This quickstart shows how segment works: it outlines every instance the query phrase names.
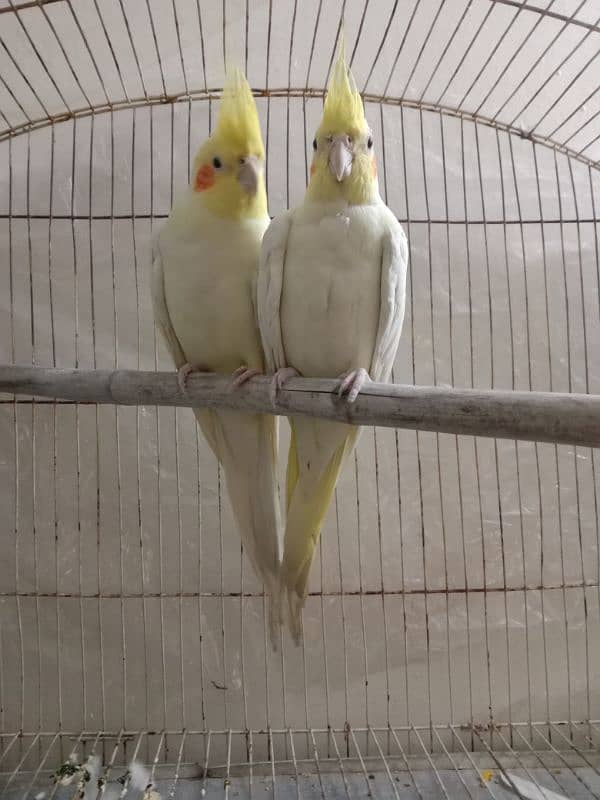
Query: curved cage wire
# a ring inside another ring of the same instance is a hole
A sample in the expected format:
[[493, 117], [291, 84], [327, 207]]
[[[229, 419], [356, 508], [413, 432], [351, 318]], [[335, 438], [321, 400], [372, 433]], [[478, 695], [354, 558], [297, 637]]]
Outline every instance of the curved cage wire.
[[[263, 592], [240, 549], [219, 469], [187, 409], [112, 407], [5, 397], [0, 402], [3, 529], [0, 564], [0, 722], [5, 792], [31, 790], [73, 750], [101, 751], [111, 779], [132, 753], [165, 769], [171, 782], [202, 773], [215, 793], [252, 761], [273, 793], [291, 791], [278, 772], [309, 771], [319, 779], [292, 790], [307, 798], [339, 789], [349, 797], [399, 791], [397, 775], [420, 796], [505, 796], [499, 783], [482, 785], [467, 770], [515, 768], [520, 775], [560, 792], [600, 797], [597, 751], [600, 711], [599, 452], [587, 448], [369, 428], [340, 480], [313, 568], [300, 651], [284, 636], [279, 654], [269, 650]], [[598, 209], [600, 204], [599, 10], [594, 0], [370, 0], [206, 1], [196, 0], [0, 0], [0, 345], [2, 362], [61, 367], [167, 369], [172, 365], [154, 330], [149, 289], [151, 234], [168, 214], [175, 192], [187, 182], [194, 150], [210, 131], [226, 60], [241, 62], [256, 95], [267, 146], [267, 180], [271, 215], [302, 201], [312, 143], [342, 18], [349, 57], [374, 131], [382, 194], [404, 226], [410, 241], [408, 312], [393, 375], [396, 383], [600, 394]]]

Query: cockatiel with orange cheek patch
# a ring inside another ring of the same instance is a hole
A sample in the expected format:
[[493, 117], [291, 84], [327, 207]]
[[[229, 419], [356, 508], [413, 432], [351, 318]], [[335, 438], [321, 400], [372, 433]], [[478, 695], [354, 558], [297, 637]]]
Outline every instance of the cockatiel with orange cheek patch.
[[[314, 140], [310, 182], [302, 205], [274, 219], [264, 237], [258, 283], [258, 314], [267, 367], [274, 374], [274, 392], [294, 373], [309, 377], [340, 377], [339, 392], [346, 402], [354, 402], [365, 380], [388, 381], [400, 338], [404, 313], [408, 244], [400, 224], [381, 199], [378, 188], [373, 137], [366, 120], [362, 100], [346, 64], [341, 41], [328, 88], [322, 119]], [[310, 568], [324, 518], [341, 469], [356, 445], [358, 427], [303, 417], [290, 418], [292, 432], [287, 469], [287, 515], [281, 576], [281, 603], [288, 608], [291, 632], [297, 642], [301, 633], [301, 613], [305, 600]]]
[[[240, 71], [230, 72], [221, 101], [216, 129], [195, 156], [191, 184], [179, 202], [175, 204], [156, 241], [153, 270], [153, 302], [156, 321], [178, 370], [182, 390], [189, 371], [233, 373], [233, 388], [264, 369], [263, 357], [254, 301], [261, 240], [269, 222], [263, 172], [265, 154], [257, 112], [251, 90]], [[280, 520], [276, 478], [277, 420], [273, 416], [204, 409], [194, 412], [205, 437], [224, 470], [228, 492], [245, 551], [270, 594], [274, 592], [278, 583]], [[277, 624], [275, 617], [271, 617], [272, 634]]]

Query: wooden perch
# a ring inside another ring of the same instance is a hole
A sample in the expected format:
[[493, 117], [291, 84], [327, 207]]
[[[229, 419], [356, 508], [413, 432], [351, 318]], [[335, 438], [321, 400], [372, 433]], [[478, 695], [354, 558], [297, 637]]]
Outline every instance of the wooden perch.
[[190, 374], [185, 394], [180, 391], [175, 372], [158, 372], [56, 369], [26, 366], [0, 366], [0, 392], [104, 404], [206, 407], [270, 413], [281, 415], [300, 414], [355, 424], [433, 431], [456, 434], [537, 441], [600, 447], [600, 396], [594, 395], [530, 392], [493, 391], [385, 384], [370, 384], [365, 386], [354, 405], [341, 400], [334, 393], [337, 382], [331, 379], [293, 378], [286, 384], [273, 405], [269, 391], [270, 379], [259, 375], [237, 391], [232, 390], [230, 377]]

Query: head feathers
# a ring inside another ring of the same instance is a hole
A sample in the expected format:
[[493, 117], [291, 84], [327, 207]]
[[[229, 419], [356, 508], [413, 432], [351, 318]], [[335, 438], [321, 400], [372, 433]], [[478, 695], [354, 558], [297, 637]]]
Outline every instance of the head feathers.
[[243, 73], [237, 68], [228, 70], [220, 104], [217, 125], [213, 135], [226, 142], [228, 146], [245, 154], [255, 154], [264, 157], [264, 151], [258, 115], [253, 95], [249, 85]]
[[324, 133], [333, 133], [353, 131], [362, 131], [367, 127], [362, 100], [353, 77], [346, 63], [343, 33], [340, 33], [338, 48], [325, 100], [322, 120], [319, 130]]
[[[266, 195], [262, 171], [265, 155], [257, 110], [251, 90], [242, 72], [238, 69], [229, 69], [227, 74], [214, 129], [195, 154], [189, 189], [186, 199], [218, 216], [234, 219], [266, 217], [267, 213]], [[255, 191], [250, 191], [242, 179], [243, 166], [247, 157], [251, 157], [256, 180]], [[184, 204], [182, 208], [187, 209], [188, 205]], [[184, 209], [182, 220], [186, 213]]]

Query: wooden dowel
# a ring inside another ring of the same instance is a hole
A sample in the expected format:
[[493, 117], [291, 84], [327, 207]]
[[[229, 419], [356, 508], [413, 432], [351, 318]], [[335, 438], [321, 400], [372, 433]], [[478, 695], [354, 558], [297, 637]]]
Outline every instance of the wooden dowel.
[[292, 378], [279, 393], [275, 403], [271, 401], [269, 377], [257, 376], [240, 389], [233, 390], [230, 376], [190, 374], [185, 394], [180, 390], [175, 372], [159, 372], [57, 369], [26, 366], [0, 366], [0, 392], [83, 402], [129, 405], [160, 405], [216, 408], [284, 415], [298, 414], [354, 424], [435, 431], [447, 433], [600, 447], [600, 395], [534, 392], [490, 391], [372, 383], [364, 387], [354, 405], [341, 400], [333, 392], [338, 383], [332, 379]]

